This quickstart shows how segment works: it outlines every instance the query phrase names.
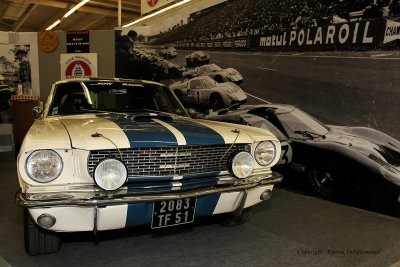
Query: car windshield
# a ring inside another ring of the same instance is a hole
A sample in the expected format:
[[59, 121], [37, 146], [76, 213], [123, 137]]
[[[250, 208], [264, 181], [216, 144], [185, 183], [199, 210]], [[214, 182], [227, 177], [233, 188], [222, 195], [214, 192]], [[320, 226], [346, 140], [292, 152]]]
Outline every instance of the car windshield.
[[309, 115], [296, 108], [288, 112], [279, 114], [277, 115], [289, 137], [298, 138], [302, 136], [302, 132], [306, 132], [310, 134], [320, 135], [323, 136], [327, 134], [329, 130], [325, 126], [315, 119]]
[[203, 79], [202, 78], [203, 88], [211, 89], [209, 88], [214, 88], [216, 86], [216, 82], [211, 78], [209, 77], [207, 77]]
[[133, 112], [162, 112], [180, 115], [187, 116], [186, 111], [170, 90], [166, 87], [155, 84], [137, 83], [133, 81], [86, 81], [84, 82], [70, 82], [58, 84], [54, 92], [48, 114], [50, 116], [74, 114], [79, 114], [91, 112], [122, 112], [126, 113]]
[[210, 64], [209, 67], [210, 70], [213, 71], [221, 71], [222, 70], [218, 65], [214, 64]]

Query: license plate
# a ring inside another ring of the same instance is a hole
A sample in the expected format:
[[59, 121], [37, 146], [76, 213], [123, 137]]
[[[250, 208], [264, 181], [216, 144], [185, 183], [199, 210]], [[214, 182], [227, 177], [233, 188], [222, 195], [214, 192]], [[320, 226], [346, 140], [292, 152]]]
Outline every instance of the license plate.
[[165, 227], [182, 224], [190, 223], [194, 221], [194, 216], [197, 198], [183, 198], [185, 199], [165, 200], [167, 201], [154, 202], [153, 207], [152, 225], [150, 226], [153, 228], [158, 228]]

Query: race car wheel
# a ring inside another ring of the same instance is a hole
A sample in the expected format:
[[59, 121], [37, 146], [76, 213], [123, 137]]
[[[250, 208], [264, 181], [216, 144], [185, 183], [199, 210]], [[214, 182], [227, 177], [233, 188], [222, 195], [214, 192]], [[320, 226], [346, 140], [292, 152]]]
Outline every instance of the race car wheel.
[[342, 197], [342, 193], [345, 185], [341, 182], [344, 175], [340, 173], [339, 169], [332, 164], [320, 164], [322, 165], [317, 165], [310, 169], [308, 173], [308, 179], [311, 187], [313, 191], [324, 198], [329, 199], [336, 200]]
[[216, 110], [221, 109], [225, 107], [221, 96], [218, 94], [214, 94], [212, 95], [211, 95], [209, 103], [209, 108]]
[[221, 225], [227, 227], [238, 226], [243, 224], [249, 221], [250, 217], [252, 212], [251, 207], [249, 207], [244, 209], [238, 214], [230, 213], [225, 216], [227, 216], [223, 222], [222, 221]]
[[24, 209], [24, 234], [25, 248], [28, 254], [33, 256], [36, 255], [46, 254], [53, 253], [58, 251], [61, 245], [61, 239], [57, 233], [43, 229], [36, 225], [32, 219], [27, 209]]

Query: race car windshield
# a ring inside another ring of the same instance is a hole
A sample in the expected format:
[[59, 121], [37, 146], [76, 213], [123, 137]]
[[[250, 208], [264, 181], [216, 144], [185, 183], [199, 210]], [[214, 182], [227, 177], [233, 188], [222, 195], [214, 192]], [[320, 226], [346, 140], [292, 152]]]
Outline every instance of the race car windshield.
[[216, 82], [211, 78], [207, 77], [207, 78], [202, 79], [202, 83], [204, 88], [212, 88], [216, 86]]
[[326, 135], [329, 131], [328, 129], [314, 118], [298, 109], [294, 109], [291, 111], [286, 113], [278, 114], [277, 115], [289, 137], [298, 138], [303, 135], [304, 132], [312, 133], [316, 135], [322, 136]]
[[171, 91], [166, 87], [155, 84], [137, 83], [133, 82], [99, 81], [89, 81], [85, 82], [71, 82], [59, 84], [55, 90], [52, 103], [49, 109], [48, 115], [64, 115], [90, 113], [109, 112], [115, 112], [130, 113], [147, 111], [171, 113], [172, 114], [187, 116], [185, 109], [179, 102]]

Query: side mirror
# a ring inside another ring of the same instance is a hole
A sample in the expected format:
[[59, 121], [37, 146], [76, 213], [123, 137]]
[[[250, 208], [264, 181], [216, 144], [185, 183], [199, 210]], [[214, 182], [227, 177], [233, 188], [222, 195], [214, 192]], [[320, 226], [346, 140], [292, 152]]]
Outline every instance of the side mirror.
[[36, 119], [37, 119], [41, 117], [43, 113], [43, 108], [39, 106], [35, 106], [32, 110], [32, 114], [35, 120]]

